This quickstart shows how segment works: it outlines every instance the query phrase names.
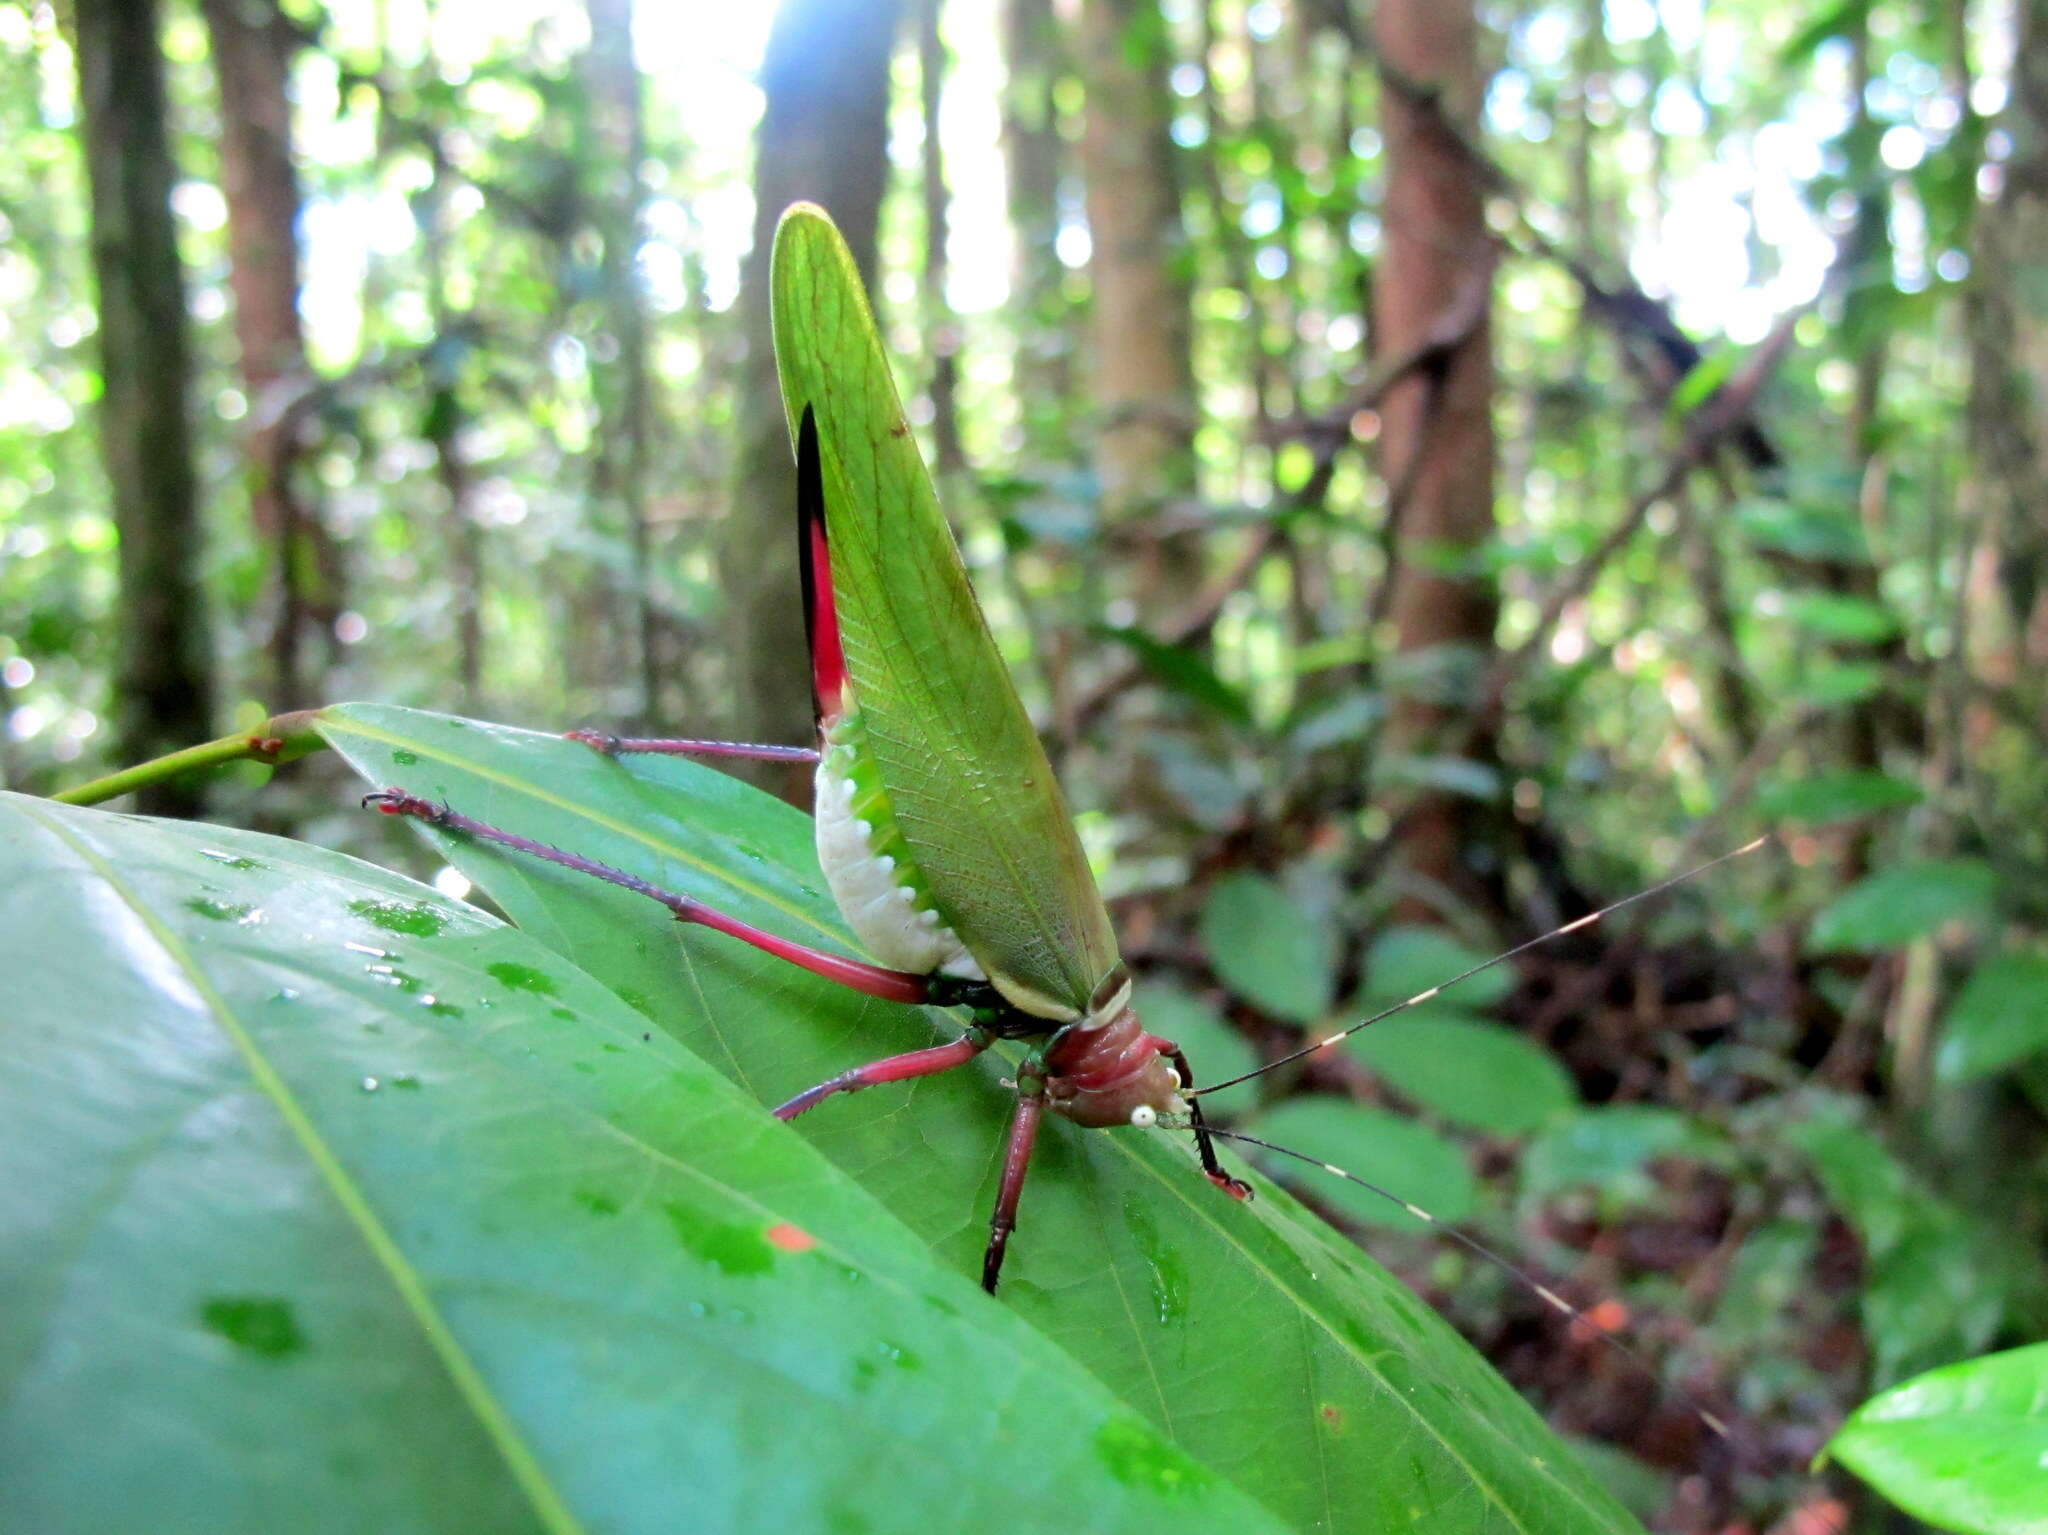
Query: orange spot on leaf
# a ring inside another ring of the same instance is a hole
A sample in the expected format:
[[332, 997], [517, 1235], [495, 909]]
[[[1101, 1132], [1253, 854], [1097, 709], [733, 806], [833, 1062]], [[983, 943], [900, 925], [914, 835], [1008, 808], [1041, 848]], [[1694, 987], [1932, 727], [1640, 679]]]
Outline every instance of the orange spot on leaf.
[[809, 1250], [817, 1245], [817, 1238], [801, 1228], [786, 1222], [778, 1222], [765, 1232], [766, 1240], [774, 1247], [784, 1252], [799, 1253]]

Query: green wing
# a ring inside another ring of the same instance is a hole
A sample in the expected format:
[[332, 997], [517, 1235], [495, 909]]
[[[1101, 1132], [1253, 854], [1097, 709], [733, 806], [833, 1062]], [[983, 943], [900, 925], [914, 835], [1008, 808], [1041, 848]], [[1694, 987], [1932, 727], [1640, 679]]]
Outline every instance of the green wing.
[[812, 204], [795, 204], [780, 221], [773, 256], [774, 348], [793, 442], [806, 406], [815, 413], [825, 494], [831, 577], [846, 664], [868, 747], [897, 822], [938, 908], [1000, 991], [1030, 1012], [1061, 1017], [1083, 1012], [1119, 966], [1116, 942], [1071, 818], [1043, 750], [990, 635], [906, 419], [852, 257], [828, 216]]

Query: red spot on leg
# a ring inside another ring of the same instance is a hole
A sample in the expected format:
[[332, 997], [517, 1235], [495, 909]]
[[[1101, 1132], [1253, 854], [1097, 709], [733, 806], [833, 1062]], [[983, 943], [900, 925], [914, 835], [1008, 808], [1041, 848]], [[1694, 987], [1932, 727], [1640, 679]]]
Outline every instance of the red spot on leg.
[[765, 1236], [770, 1245], [784, 1252], [799, 1253], [809, 1250], [817, 1245], [817, 1239], [811, 1234], [799, 1227], [787, 1222], [777, 1222], [766, 1231]]
[[1208, 1173], [1209, 1180], [1219, 1189], [1234, 1199], [1241, 1201], [1248, 1201], [1254, 1196], [1250, 1186], [1242, 1181], [1229, 1176], [1215, 1173]]

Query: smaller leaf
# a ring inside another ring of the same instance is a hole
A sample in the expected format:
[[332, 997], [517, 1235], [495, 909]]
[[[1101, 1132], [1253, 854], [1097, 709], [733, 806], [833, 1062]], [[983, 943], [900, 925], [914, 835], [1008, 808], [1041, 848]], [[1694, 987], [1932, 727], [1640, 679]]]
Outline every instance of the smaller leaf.
[[1310, 753], [1338, 743], [1362, 739], [1375, 729], [1387, 712], [1384, 695], [1374, 691], [1359, 690], [1346, 694], [1295, 723], [1289, 735], [1289, 745], [1298, 752]]
[[1879, 771], [1843, 771], [1781, 781], [1764, 789], [1759, 796], [1759, 813], [1771, 821], [1796, 821], [1811, 825], [1828, 825], [1919, 803], [1924, 796], [1917, 787]]
[[1521, 1161], [1522, 1187], [1527, 1196], [1541, 1199], [1575, 1186], [1591, 1185], [1612, 1196], [1647, 1192], [1649, 1184], [1640, 1172], [1653, 1158], [1687, 1152], [1702, 1153], [1716, 1149], [1714, 1140], [1677, 1110], [1650, 1106], [1625, 1104], [1585, 1108], [1551, 1125], [1529, 1145]]
[[1850, 950], [1867, 953], [1903, 945], [1955, 921], [1976, 922], [1989, 915], [1997, 894], [1997, 876], [1989, 865], [1978, 859], [1925, 859], [1897, 865], [1869, 875], [1823, 909], [1815, 918], [1806, 944], [1810, 953]]
[[1249, 1041], [1192, 991], [1168, 981], [1147, 978], [1137, 985], [1135, 1007], [1148, 1032], [1178, 1044], [1186, 1055], [1198, 1085], [1224, 1082], [1257, 1069], [1261, 1059]]
[[1868, 552], [1861, 526], [1853, 514], [1844, 511], [1836, 504], [1798, 504], [1772, 498], [1759, 498], [1742, 503], [1737, 514], [1741, 529], [1753, 546], [1801, 558], [1868, 564]]
[[1810, 591], [1798, 594], [1786, 605], [1786, 614], [1794, 625], [1831, 640], [1849, 642], [1874, 643], [1891, 638], [1900, 628], [1896, 616], [1881, 604], [1870, 599], [1830, 592]]
[[1300, 910], [1272, 880], [1257, 874], [1241, 872], [1224, 877], [1213, 889], [1201, 917], [1202, 940], [1217, 973], [1233, 991], [1276, 1017], [1306, 1024], [1322, 1016], [1331, 1005], [1334, 981], [1334, 945], [1325, 927]]
[[2048, 1516], [2048, 1344], [2037, 1344], [1934, 1370], [1872, 1398], [1852, 1414], [1826, 1449], [1904, 1511], [1941, 1528], [1977, 1535], [2038, 1535]]
[[1205, 709], [1241, 725], [1250, 725], [1252, 718], [1250, 706], [1243, 694], [1220, 676], [1203, 656], [1192, 648], [1166, 643], [1137, 627], [1098, 625], [1095, 632], [1128, 648], [1153, 679]]
[[[1444, 983], [1490, 957], [1462, 943], [1439, 927], [1402, 923], [1383, 930], [1373, 942], [1367, 957], [1363, 996], [1390, 1004]], [[1504, 1000], [1515, 984], [1512, 970], [1504, 965], [1476, 974], [1456, 988], [1455, 1000], [1458, 1005], [1479, 1010]]]
[[[1471, 1213], [1475, 1199], [1475, 1182], [1462, 1150], [1430, 1130], [1391, 1113], [1327, 1096], [1295, 1097], [1257, 1118], [1248, 1127], [1251, 1133], [1342, 1168], [1427, 1211], [1441, 1222], [1457, 1222]], [[1353, 1183], [1263, 1152], [1254, 1156], [1270, 1175], [1306, 1190], [1316, 1199], [1362, 1222], [1399, 1229], [1426, 1230], [1428, 1224], [1406, 1213], [1395, 1203]]]
[[1350, 1049], [1401, 1094], [1453, 1124], [1488, 1133], [1512, 1135], [1530, 1132], [1572, 1108], [1577, 1093], [1566, 1071], [1548, 1050], [1499, 1024], [1460, 1015], [1449, 1009], [1421, 1008], [1394, 1016], [1351, 1038]]
[[1837, 708], [1881, 692], [1889, 682], [1885, 670], [1878, 663], [1849, 662], [1830, 664], [1816, 664], [1801, 675], [1795, 696], [1814, 707], [1821, 709]]
[[1500, 775], [1493, 767], [1475, 760], [1447, 755], [1386, 755], [1381, 762], [1382, 779], [1388, 784], [1439, 790], [1484, 802], [1499, 800], [1502, 787]]
[[1807, 1155], [1832, 1205], [1853, 1226], [1867, 1253], [1878, 1257], [1895, 1247], [1912, 1224], [1920, 1197], [1905, 1169], [1885, 1143], [1861, 1127], [1832, 1117], [1791, 1124], [1786, 1132], [1791, 1143]]
[[1936, 1058], [1937, 1077], [1953, 1084], [1971, 1081], [2048, 1051], [2048, 956], [2030, 951], [1996, 955], [1978, 966], [1948, 1012]]

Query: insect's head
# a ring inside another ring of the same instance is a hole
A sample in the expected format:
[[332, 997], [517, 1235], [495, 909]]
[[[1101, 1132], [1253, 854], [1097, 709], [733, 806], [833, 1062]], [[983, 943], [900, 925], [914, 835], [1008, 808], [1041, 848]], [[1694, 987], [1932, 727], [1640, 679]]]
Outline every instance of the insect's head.
[[1049, 1106], [1065, 1117], [1088, 1128], [1150, 1127], [1166, 1117], [1186, 1114], [1189, 1108], [1180, 1094], [1181, 1077], [1162, 1052], [1163, 1042], [1145, 1032], [1131, 1003], [1131, 981], [1121, 966], [1104, 984], [1085, 1018], [1061, 1031], [1046, 1048]]

